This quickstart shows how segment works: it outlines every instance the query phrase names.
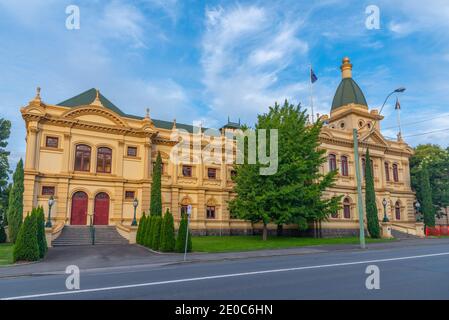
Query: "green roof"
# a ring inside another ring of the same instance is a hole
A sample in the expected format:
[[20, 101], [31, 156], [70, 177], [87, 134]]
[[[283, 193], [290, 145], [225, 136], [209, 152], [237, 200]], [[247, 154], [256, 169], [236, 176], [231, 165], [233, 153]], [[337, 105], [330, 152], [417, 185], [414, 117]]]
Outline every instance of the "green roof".
[[343, 78], [337, 89], [333, 100], [332, 105], [331, 112], [338, 108], [352, 103], [367, 106], [367, 103], [364, 95], [362, 91], [355, 81], [351, 78]]
[[[78, 95], [57, 104], [59, 106], [70, 107], [74, 108], [79, 106], [92, 104], [96, 97], [96, 89], [92, 88]], [[125, 113], [100, 93], [99, 97], [102, 104], [107, 108], [121, 116], [134, 119], [140, 120], [144, 117], [127, 114]], [[152, 119], [154, 125], [158, 128], [166, 129], [170, 130], [173, 126], [173, 121], [169, 121], [154, 119]], [[193, 127], [194, 126], [180, 123], [176, 123], [176, 127], [179, 129], [183, 129], [189, 132], [193, 133]], [[207, 128], [202, 128], [202, 131], [207, 130]]]

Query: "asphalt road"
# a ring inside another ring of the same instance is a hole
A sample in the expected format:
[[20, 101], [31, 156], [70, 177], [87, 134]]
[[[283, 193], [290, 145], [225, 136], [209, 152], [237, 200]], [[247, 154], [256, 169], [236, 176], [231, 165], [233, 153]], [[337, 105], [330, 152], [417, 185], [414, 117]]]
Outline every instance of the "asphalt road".
[[[106, 268], [80, 272], [80, 290], [67, 290], [65, 283], [68, 275], [64, 274], [54, 274], [0, 279], [0, 298], [33, 299], [191, 299], [197, 300], [206, 299], [401, 299], [449, 299], [449, 243], [431, 245], [419, 245], [411, 247], [375, 250], [322, 253], [293, 256], [268, 257], [226, 261], [184, 263], [164, 266], [133, 266], [118, 269]], [[380, 273], [380, 289], [367, 290], [365, 283], [368, 276], [365, 272], [368, 265], [378, 266]]]

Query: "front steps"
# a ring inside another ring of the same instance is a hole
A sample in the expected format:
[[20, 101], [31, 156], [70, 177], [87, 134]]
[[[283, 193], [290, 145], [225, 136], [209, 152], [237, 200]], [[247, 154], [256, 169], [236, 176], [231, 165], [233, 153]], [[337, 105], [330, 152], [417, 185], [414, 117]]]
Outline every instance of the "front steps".
[[[91, 228], [88, 226], [65, 226], [62, 231], [61, 235], [56, 239], [52, 242], [52, 246], [56, 247], [61, 246], [79, 246], [92, 245], [92, 239]], [[107, 245], [128, 244], [128, 241], [119, 234], [114, 226], [94, 226], [95, 234], [95, 245]]]

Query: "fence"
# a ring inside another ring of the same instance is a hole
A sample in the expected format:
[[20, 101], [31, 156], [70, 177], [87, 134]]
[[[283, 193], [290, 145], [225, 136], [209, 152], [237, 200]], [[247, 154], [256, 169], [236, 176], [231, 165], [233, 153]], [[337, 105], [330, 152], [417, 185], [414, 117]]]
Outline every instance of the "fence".
[[436, 226], [434, 227], [426, 227], [426, 236], [449, 236], [449, 226]]

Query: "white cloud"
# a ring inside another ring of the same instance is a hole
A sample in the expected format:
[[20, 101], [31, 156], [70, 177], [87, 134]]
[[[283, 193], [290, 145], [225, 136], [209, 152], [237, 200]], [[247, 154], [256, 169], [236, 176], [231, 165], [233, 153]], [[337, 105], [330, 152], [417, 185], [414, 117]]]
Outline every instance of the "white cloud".
[[275, 101], [281, 102], [286, 98], [297, 102], [300, 93], [307, 91], [307, 83], [291, 82], [282, 81], [282, 71], [291, 66], [294, 59], [307, 53], [308, 49], [307, 43], [298, 38], [299, 19], [289, 21], [276, 13], [262, 7], [237, 5], [225, 9], [222, 7], [207, 9], [205, 13], [205, 23], [206, 29], [202, 41], [202, 65], [204, 73], [203, 82], [206, 88], [206, 98], [210, 105], [211, 115], [218, 114], [223, 116], [230, 115], [234, 117], [241, 116], [252, 124], [257, 113], [266, 112], [268, 105], [273, 105]]

